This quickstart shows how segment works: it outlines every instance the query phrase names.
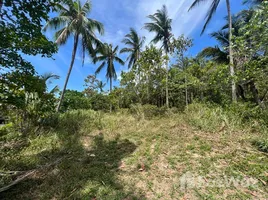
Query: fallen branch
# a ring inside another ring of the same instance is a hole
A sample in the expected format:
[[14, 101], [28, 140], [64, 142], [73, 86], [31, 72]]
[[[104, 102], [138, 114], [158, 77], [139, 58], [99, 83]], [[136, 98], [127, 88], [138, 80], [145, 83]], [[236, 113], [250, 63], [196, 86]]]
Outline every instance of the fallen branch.
[[0, 188], [0, 193], [9, 189], [13, 186], [19, 183], [24, 180], [31, 175], [37, 171], [35, 170], [31, 170], [33, 171], [28, 172], [24, 175], [20, 177], [8, 185], [4, 187]]
[[56, 165], [60, 163], [64, 157], [60, 158], [55, 161], [39, 167], [39, 168], [33, 170], [25, 171], [27, 172], [19, 171], [15, 171], [1, 172], [0, 174], [5, 175], [18, 175], [24, 173], [23, 175], [22, 175], [14, 181], [8, 185], [1, 188], [0, 189], [0, 193], [5, 191], [9, 189], [13, 186], [21, 182], [27, 178], [32, 175], [36, 172], [40, 170], [45, 170], [43, 169], [48, 168], [54, 165]]

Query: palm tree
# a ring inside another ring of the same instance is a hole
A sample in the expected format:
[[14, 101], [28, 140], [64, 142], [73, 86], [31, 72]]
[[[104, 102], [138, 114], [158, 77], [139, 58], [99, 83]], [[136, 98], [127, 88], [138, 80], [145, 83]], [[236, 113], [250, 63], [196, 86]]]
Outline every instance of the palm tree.
[[[102, 45], [102, 46], [98, 48], [96, 57], [93, 60], [94, 63], [99, 62], [101, 62], [100, 66], [97, 69], [95, 73], [98, 74], [105, 66], [107, 67], [106, 71], [106, 75], [107, 81], [110, 80], [110, 94], [112, 91], [112, 82], [113, 78], [115, 81], [117, 78], [117, 76], [114, 64], [115, 61], [122, 65], [124, 65], [124, 61], [120, 58], [118, 56], [118, 48], [120, 47], [116, 46], [114, 49], [111, 43], [110, 45], [106, 43]], [[110, 113], [112, 110], [112, 104], [110, 107]]]
[[106, 85], [107, 84], [102, 81], [98, 81], [100, 82], [97, 82], [97, 87], [100, 91], [100, 93], [103, 93], [104, 90], [103, 90]]
[[[172, 37], [172, 32], [171, 34], [172, 29], [171, 25], [173, 20], [169, 18], [167, 9], [165, 5], [163, 5], [162, 9], [157, 11], [154, 15], [150, 15], [147, 17], [153, 21], [150, 23], [145, 23], [145, 24], [144, 28], [148, 30], [149, 32], [153, 32], [155, 33], [155, 37], [153, 38], [151, 42], [155, 43], [162, 42], [162, 44], [161, 48], [164, 48], [165, 53], [167, 58], [170, 51], [170, 40]], [[168, 61], [167, 59], [166, 66], [166, 106], [169, 107], [169, 103], [168, 86], [168, 70], [169, 72], [168, 65]]]
[[142, 48], [144, 44], [145, 40], [145, 37], [139, 37], [138, 34], [135, 29], [131, 28], [130, 29], [130, 33], [124, 36], [126, 37], [121, 41], [126, 45], [130, 47], [123, 48], [120, 52], [121, 53], [129, 53], [127, 60], [129, 60], [128, 67], [129, 69], [134, 66], [139, 58], [141, 51], [142, 53]]
[[65, 92], [68, 82], [73, 66], [77, 49], [80, 42], [82, 47], [83, 62], [84, 64], [85, 52], [87, 49], [90, 55], [94, 55], [94, 45], [98, 45], [100, 43], [95, 34], [95, 30], [102, 35], [104, 31], [103, 26], [100, 22], [86, 17], [91, 11], [92, 6], [90, 0], [87, 0], [83, 6], [80, 0], [62, 0], [55, 5], [55, 9], [59, 14], [59, 15], [49, 20], [44, 28], [45, 32], [48, 28], [52, 28], [57, 30], [55, 34], [55, 41], [58, 45], [62, 45], [66, 43], [70, 36], [73, 36], [74, 40], [72, 56], [70, 65], [61, 95], [60, 100], [57, 107], [57, 111], [59, 111], [61, 105], [64, 97]]
[[[47, 85], [51, 84], [52, 82], [52, 80], [57, 80], [61, 77], [57, 75], [52, 73], [46, 73], [40, 76], [41, 82], [42, 80], [47, 89]], [[54, 86], [49, 92], [51, 94], [53, 94], [59, 91], [59, 89], [58, 85]]]
[[[234, 61], [232, 43], [232, 18], [230, 4], [230, 0], [226, 0], [227, 9], [228, 17], [228, 22], [229, 28], [228, 26], [229, 32], [229, 60], [230, 74], [232, 78], [234, 78], [235, 73], [234, 70]], [[195, 7], [201, 3], [208, 2], [206, 1], [211, 1], [211, 5], [209, 10], [207, 13], [206, 17], [206, 21], [203, 27], [201, 34], [203, 34], [207, 26], [211, 20], [216, 11], [219, 4], [221, 0], [194, 0], [193, 4], [190, 6], [189, 10], [193, 9]], [[236, 88], [235, 80], [233, 79], [232, 80], [232, 98], [233, 102], [235, 102], [237, 101]]]

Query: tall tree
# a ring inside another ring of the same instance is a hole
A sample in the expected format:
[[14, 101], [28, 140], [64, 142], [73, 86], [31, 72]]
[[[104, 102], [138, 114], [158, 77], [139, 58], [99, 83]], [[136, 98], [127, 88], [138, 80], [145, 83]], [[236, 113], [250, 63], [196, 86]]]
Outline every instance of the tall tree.
[[129, 61], [128, 66], [128, 68], [130, 68], [134, 66], [139, 58], [142, 51], [142, 47], [143, 47], [145, 41], [145, 37], [139, 37], [138, 34], [135, 29], [131, 28], [130, 29], [130, 33], [124, 36], [126, 37], [121, 41], [127, 46], [129, 46], [124, 48], [119, 52], [122, 53], [129, 53], [129, 55], [127, 59]]
[[[152, 40], [153, 43], [163, 42], [161, 48], [164, 48], [165, 54], [166, 52], [166, 57], [168, 57], [168, 55], [170, 51], [170, 40], [172, 37], [172, 28], [171, 23], [172, 25], [172, 19], [169, 18], [167, 9], [165, 5], [163, 5], [162, 9], [157, 11], [155, 14], [147, 16], [153, 22], [147, 23], [146, 22], [144, 28], [146, 29], [150, 32], [154, 32], [155, 36]], [[168, 65], [168, 59], [167, 59], [166, 66], [166, 106], [169, 107], [169, 103], [168, 84], [168, 74], [169, 70]]]
[[73, 66], [77, 49], [80, 42], [82, 47], [83, 62], [84, 64], [85, 52], [87, 49], [92, 56], [94, 53], [94, 45], [98, 45], [100, 43], [95, 34], [95, 30], [102, 35], [104, 31], [103, 26], [100, 22], [89, 18], [86, 16], [90, 13], [92, 6], [90, 0], [87, 0], [83, 6], [80, 0], [72, 1], [74, 0], [61, 0], [60, 3], [56, 4], [55, 8], [59, 15], [49, 20], [46, 25], [44, 29], [45, 31], [49, 28], [53, 28], [57, 30], [55, 34], [56, 43], [59, 45], [65, 44], [72, 35], [74, 39], [73, 49], [70, 66], [67, 75], [61, 95], [60, 100], [57, 107], [57, 111], [59, 111], [61, 105], [64, 97], [65, 92], [68, 82]]
[[[118, 56], [118, 48], [120, 47], [116, 46], [114, 49], [111, 43], [110, 45], [106, 43], [100, 47], [98, 48], [96, 57], [93, 59], [94, 63], [101, 62], [100, 66], [97, 69], [95, 73], [98, 74], [105, 66], [107, 67], [106, 72], [106, 76], [107, 80], [110, 80], [110, 94], [112, 91], [112, 82], [113, 78], [115, 81], [117, 78], [116, 70], [115, 69], [114, 62], [118, 62], [119, 64], [124, 65], [124, 61], [120, 58]], [[112, 111], [112, 105], [110, 108], [110, 111]]]
[[42, 32], [42, 21], [49, 19], [48, 12], [53, 8], [52, 4], [52, 0], [40, 1], [29, 1], [9, 0], [1, 1], [0, 2], [0, 33], [1, 37], [0, 48], [0, 70], [4, 69], [8, 69], [8, 71], [19, 71], [22, 73], [26, 72], [34, 74], [34, 68], [32, 64], [25, 59], [24, 55], [29, 55], [34, 56], [39, 55], [50, 58], [53, 54], [57, 52], [57, 46], [52, 42], [47, 40], [45, 36]]
[[[235, 73], [234, 70], [234, 61], [232, 43], [232, 17], [231, 13], [230, 0], [226, 0], [227, 11], [228, 15], [229, 41], [229, 60], [230, 74], [232, 78], [232, 84], [231, 82], [232, 88], [232, 98], [233, 102], [236, 102], [237, 100], [236, 90], [236, 86], [234, 78]], [[221, 0], [195, 0], [191, 6], [190, 6], [189, 10], [193, 9], [195, 7], [201, 3], [203, 3], [209, 1], [211, 2], [211, 5], [207, 13], [206, 17], [206, 21], [204, 26], [203, 27], [201, 34], [203, 34], [207, 26], [211, 20], [216, 11], [219, 4]]]

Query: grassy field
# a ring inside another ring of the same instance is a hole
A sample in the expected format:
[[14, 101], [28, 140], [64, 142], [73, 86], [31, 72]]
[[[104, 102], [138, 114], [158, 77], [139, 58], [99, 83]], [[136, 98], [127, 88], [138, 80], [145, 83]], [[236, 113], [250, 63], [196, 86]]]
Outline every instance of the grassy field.
[[[144, 119], [138, 120], [126, 113], [121, 112], [114, 114], [95, 114], [92, 118], [82, 114], [64, 117], [58, 125], [53, 128], [39, 130], [42, 134], [29, 137], [17, 137], [15, 133], [6, 135], [1, 137], [1, 155], [0, 170], [7, 171], [32, 172], [27, 178], [4, 192], [0, 193], [0, 199], [75, 199], [104, 200], [163, 199], [268, 199], [268, 154], [257, 149], [252, 143], [256, 138], [262, 137], [261, 133], [250, 131], [246, 129], [236, 130], [227, 122], [219, 123], [218, 125], [208, 124], [210, 128], [207, 130], [188, 114], [172, 114], [168, 116], [155, 118], [148, 120]], [[182, 176], [187, 173], [202, 177], [202, 184], [193, 186], [182, 187]], [[223, 186], [213, 186], [210, 184], [224, 180], [229, 181], [232, 177], [240, 182]], [[2, 176], [0, 184], [4, 185], [21, 176]], [[243, 181], [249, 181], [252, 185], [242, 185]]]

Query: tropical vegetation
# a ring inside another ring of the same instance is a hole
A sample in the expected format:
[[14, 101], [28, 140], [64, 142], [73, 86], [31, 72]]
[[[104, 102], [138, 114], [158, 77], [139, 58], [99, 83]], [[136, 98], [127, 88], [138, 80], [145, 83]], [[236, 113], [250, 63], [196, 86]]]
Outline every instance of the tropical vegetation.
[[[227, 10], [223, 25], [210, 32], [211, 41], [217, 42], [215, 46], [209, 45], [192, 56], [193, 47], [197, 51], [196, 41], [188, 35], [177, 35], [175, 31], [178, 21], [171, 18], [172, 11], [165, 4], [147, 17], [144, 25], [140, 27], [130, 27], [118, 42], [108, 43], [104, 29], [108, 25], [94, 19], [93, 12], [96, 7], [90, 0], [64, 0], [22, 1], [0, 0], [0, 29], [1, 35], [0, 54], [0, 199], [178, 199], [268, 199], [268, 153], [268, 0], [241, 0], [242, 9], [237, 13], [232, 12], [231, 1], [225, 0]], [[63, 87], [57, 85], [61, 77], [51, 68], [47, 67], [50, 73], [38, 73], [40, 69], [28, 60], [34, 55], [42, 60], [55, 58], [59, 49], [64, 49], [67, 43], [71, 43], [70, 66], [65, 66], [65, 62], [59, 67], [67, 72]], [[221, 2], [220, 0], [193, 0], [187, 11], [193, 9], [202, 3], [210, 3], [201, 34], [207, 34], [209, 24], [213, 19]], [[84, 78], [84, 83], [75, 88], [68, 83], [77, 59], [90, 71]], [[199, 183], [192, 185], [181, 185], [188, 173]], [[153, 37], [151, 41], [142, 35], [145, 31]], [[54, 41], [50, 41], [48, 34], [55, 31]]]

